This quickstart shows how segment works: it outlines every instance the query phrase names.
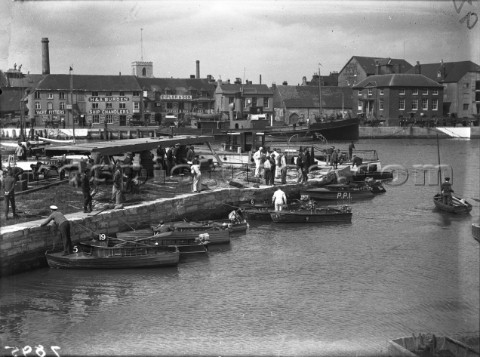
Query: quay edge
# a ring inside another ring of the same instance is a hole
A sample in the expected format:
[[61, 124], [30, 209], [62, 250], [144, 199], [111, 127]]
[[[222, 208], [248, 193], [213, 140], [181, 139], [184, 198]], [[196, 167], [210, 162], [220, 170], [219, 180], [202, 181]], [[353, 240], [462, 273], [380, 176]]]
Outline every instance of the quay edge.
[[[281, 186], [289, 198], [298, 197], [301, 188], [306, 187], [301, 184], [287, 184], [256, 188], [223, 188], [197, 193], [187, 193], [171, 198], [165, 198], [144, 202], [121, 209], [115, 209], [90, 215], [79, 212], [65, 215], [71, 223], [71, 238], [74, 245], [80, 241], [91, 239], [98, 233], [112, 234], [133, 228], [137, 229], [147, 227], [154, 224], [158, 224], [160, 220], [170, 221], [186, 219], [203, 219], [223, 218], [241, 202], [256, 200], [271, 200], [274, 191]], [[52, 225], [39, 227], [43, 220], [37, 220], [0, 228], [0, 276], [11, 275], [47, 266], [44, 252], [54, 247], [58, 250], [62, 245], [58, 232]]]
[[422, 139], [436, 139], [437, 135], [441, 138], [461, 138], [480, 139], [480, 127], [476, 126], [468, 127], [446, 127], [432, 128], [410, 127], [369, 127], [359, 126], [359, 139], [399, 139], [404, 138], [413, 139], [417, 138]]

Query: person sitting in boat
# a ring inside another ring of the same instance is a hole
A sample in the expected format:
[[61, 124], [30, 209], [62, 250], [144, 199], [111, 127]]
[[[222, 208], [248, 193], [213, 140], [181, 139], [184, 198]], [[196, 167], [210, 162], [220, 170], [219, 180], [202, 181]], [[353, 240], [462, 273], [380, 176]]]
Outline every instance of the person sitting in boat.
[[452, 189], [452, 185], [450, 182], [450, 178], [448, 177], [446, 177], [444, 182], [442, 183], [441, 187], [441, 191], [442, 195], [443, 203], [448, 205], [452, 205], [452, 193], [455, 191]]
[[231, 223], [240, 223], [242, 222], [242, 218], [240, 214], [235, 210], [233, 210], [229, 215], [228, 217]]
[[272, 202], [275, 208], [275, 211], [282, 211], [283, 209], [283, 205], [286, 205], [287, 203], [287, 199], [285, 194], [284, 191], [282, 191], [280, 187], [275, 192], [272, 197]]

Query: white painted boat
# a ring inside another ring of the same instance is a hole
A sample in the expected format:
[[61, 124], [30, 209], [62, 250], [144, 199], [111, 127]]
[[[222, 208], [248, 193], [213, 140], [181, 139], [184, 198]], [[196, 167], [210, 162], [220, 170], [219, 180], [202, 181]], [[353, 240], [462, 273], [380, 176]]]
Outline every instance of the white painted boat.
[[68, 144], [75, 143], [75, 140], [73, 139], [64, 140], [60, 139], [52, 139], [43, 137], [39, 137], [39, 140], [41, 140], [45, 142], [52, 143]]

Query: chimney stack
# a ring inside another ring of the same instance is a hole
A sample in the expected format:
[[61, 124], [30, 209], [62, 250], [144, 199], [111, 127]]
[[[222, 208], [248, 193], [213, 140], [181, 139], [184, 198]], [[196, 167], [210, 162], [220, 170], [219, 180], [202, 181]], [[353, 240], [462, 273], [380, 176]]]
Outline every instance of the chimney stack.
[[259, 84], [262, 84], [262, 75], [260, 75], [259, 78]]
[[49, 44], [48, 46], [49, 41], [48, 38], [42, 38], [42, 74], [50, 74], [49, 55]]
[[200, 61], [198, 60], [196, 60], [196, 79], [200, 79]]

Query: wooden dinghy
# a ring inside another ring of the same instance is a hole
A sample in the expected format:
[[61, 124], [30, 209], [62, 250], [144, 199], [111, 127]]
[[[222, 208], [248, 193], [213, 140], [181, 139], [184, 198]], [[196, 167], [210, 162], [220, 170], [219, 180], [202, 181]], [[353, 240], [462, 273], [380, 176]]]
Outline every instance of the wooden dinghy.
[[269, 212], [273, 222], [278, 223], [351, 223], [352, 214], [350, 206], [343, 206], [341, 207], [316, 207], [309, 210], [305, 209], [293, 210], [292, 211], [286, 210]]
[[161, 237], [167, 237], [170, 239], [179, 239], [202, 240], [206, 242], [204, 243], [209, 245], [213, 244], [221, 244], [230, 243], [230, 232], [227, 230], [183, 230], [185, 231], [178, 230], [174, 230], [160, 233], [156, 228], [157, 227], [152, 227], [157, 234], [155, 236], [156, 238]]
[[178, 249], [181, 255], [190, 254], [204, 254], [208, 252], [207, 247], [209, 243], [205, 236], [198, 234], [194, 237], [188, 237], [171, 234], [172, 232], [159, 233], [150, 228], [138, 230], [117, 233], [115, 238], [109, 238], [109, 244], [120, 245], [127, 241], [134, 241], [156, 246], [176, 246]]
[[119, 269], [142, 268], [148, 268], [174, 266], [178, 264], [180, 255], [179, 251], [176, 247], [152, 246], [135, 242], [129, 242], [131, 244], [114, 247], [98, 244], [96, 240], [91, 242], [79, 243], [78, 251], [69, 255], [65, 255], [61, 252], [55, 253], [45, 252], [48, 265], [52, 268], [73, 269]]
[[419, 334], [418, 336], [406, 337], [396, 339], [388, 341], [388, 356], [395, 357], [438, 357], [442, 356], [455, 357], [478, 357], [479, 353], [472, 347], [459, 341], [447, 336], [437, 336], [429, 334]]
[[465, 200], [455, 196], [452, 196], [452, 205], [447, 204], [443, 203], [443, 199], [442, 194], [438, 193], [433, 197], [434, 203], [436, 208], [445, 212], [456, 214], [468, 214], [472, 209], [472, 205]]

